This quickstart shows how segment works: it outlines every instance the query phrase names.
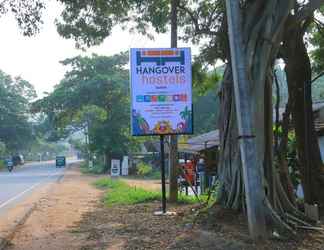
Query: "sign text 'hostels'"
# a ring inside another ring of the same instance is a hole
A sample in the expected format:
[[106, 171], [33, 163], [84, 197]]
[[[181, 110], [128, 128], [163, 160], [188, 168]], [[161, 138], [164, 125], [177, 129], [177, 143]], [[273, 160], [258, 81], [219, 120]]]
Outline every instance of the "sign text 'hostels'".
[[134, 48], [130, 50], [131, 74], [131, 85], [132, 113], [131, 117], [132, 121], [132, 135], [150, 135], [173, 134], [193, 134], [192, 117], [192, 86], [191, 57], [190, 48], [166, 49], [144, 49]]

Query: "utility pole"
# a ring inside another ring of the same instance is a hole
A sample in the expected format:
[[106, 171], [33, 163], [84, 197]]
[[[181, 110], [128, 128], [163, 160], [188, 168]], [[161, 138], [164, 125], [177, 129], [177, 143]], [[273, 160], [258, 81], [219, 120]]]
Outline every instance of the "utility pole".
[[[178, 189], [177, 176], [178, 158], [177, 135], [171, 135], [170, 137], [169, 152], [169, 201], [172, 202], [176, 202], [178, 198]], [[173, 48], [177, 48], [177, 8], [179, 4], [179, 0], [171, 0], [171, 13], [170, 17], [171, 21], [171, 47]]]
[[249, 228], [250, 234], [254, 240], [263, 239], [266, 237], [265, 215], [265, 208], [264, 201], [265, 197], [264, 190], [262, 186], [261, 163], [257, 161], [255, 136], [253, 134], [252, 127], [251, 104], [249, 94], [249, 86], [246, 69], [246, 65], [243, 48], [242, 26], [239, 2], [239, 0], [226, 0], [226, 6], [228, 25], [228, 29], [230, 45], [232, 70], [234, 85], [235, 104], [238, 124], [239, 140], [244, 182], [246, 201]]

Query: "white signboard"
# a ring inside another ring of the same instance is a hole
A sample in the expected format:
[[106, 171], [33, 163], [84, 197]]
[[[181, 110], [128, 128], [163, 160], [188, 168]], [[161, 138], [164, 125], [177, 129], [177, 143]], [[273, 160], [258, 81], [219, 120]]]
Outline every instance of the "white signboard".
[[120, 176], [120, 160], [116, 159], [112, 159], [111, 162], [111, 176]]
[[190, 48], [164, 49], [133, 48], [130, 52], [131, 72], [131, 114], [132, 134], [136, 136], [145, 135], [178, 134], [193, 134], [192, 103], [192, 84], [191, 55]]
[[128, 156], [124, 156], [122, 162], [122, 174], [123, 176], [127, 176], [128, 174], [128, 167], [129, 169], [128, 164]]

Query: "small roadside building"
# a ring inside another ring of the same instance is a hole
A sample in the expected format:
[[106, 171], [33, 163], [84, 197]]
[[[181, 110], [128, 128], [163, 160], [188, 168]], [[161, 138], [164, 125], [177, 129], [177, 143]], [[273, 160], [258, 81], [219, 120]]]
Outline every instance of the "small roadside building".
[[179, 154], [182, 154], [182, 159], [199, 158], [204, 158], [206, 167], [206, 174], [210, 176], [217, 176], [217, 166], [219, 155], [219, 130], [213, 130], [211, 131], [188, 139], [186, 143], [179, 143], [178, 148]]

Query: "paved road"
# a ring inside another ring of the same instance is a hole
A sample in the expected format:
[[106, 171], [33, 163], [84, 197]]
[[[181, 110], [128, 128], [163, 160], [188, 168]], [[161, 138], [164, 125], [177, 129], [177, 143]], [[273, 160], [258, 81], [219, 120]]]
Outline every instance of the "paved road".
[[0, 172], [0, 214], [5, 213], [10, 207], [15, 206], [15, 204], [25, 198], [38, 188], [51, 182], [55, 181], [59, 178], [64, 174], [64, 168], [56, 168], [53, 162], [47, 162], [43, 163], [39, 163], [27, 164], [22, 167], [16, 168], [10, 173], [5, 171]]

